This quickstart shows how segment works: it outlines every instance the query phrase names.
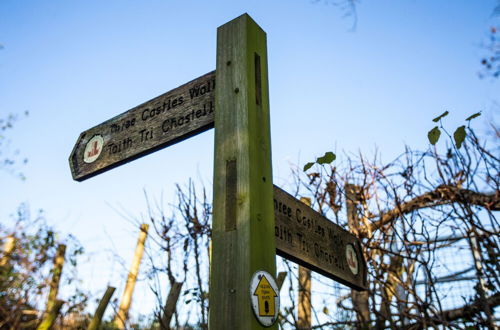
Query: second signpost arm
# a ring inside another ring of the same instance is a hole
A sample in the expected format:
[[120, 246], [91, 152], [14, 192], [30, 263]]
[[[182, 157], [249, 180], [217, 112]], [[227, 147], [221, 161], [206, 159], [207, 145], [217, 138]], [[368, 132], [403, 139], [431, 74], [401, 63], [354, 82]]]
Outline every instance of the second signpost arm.
[[245, 14], [219, 27], [217, 36], [216, 97], [213, 226], [212, 236], [213, 246], [210, 282], [210, 308], [209, 325], [211, 329], [263, 329], [254, 316], [250, 304], [249, 287], [252, 274], [259, 270], [264, 270], [275, 276], [276, 271], [275, 256], [274, 220], [269, 111], [266, 34], [248, 15]]

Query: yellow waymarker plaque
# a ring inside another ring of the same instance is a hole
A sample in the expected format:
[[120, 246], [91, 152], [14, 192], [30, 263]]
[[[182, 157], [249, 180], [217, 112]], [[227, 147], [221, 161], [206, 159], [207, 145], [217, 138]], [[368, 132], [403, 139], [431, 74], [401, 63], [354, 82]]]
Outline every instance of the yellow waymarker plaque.
[[253, 276], [250, 285], [250, 292], [253, 311], [259, 323], [267, 327], [273, 325], [277, 318], [279, 309], [279, 291], [276, 283], [273, 277], [268, 273], [264, 271], [257, 271]]
[[265, 275], [261, 277], [253, 295], [258, 297], [258, 304], [259, 316], [273, 316], [275, 312], [275, 307], [274, 298], [278, 296], [271, 286]]

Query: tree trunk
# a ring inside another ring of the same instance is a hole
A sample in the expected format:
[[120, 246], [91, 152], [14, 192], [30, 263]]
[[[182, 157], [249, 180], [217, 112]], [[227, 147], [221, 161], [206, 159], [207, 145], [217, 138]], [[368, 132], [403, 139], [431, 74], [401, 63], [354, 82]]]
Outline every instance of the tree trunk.
[[170, 325], [171, 319], [176, 309], [176, 305], [180, 294], [183, 283], [178, 282], [174, 282], [171, 287], [164, 309], [163, 315], [160, 322], [160, 330], [170, 330]]

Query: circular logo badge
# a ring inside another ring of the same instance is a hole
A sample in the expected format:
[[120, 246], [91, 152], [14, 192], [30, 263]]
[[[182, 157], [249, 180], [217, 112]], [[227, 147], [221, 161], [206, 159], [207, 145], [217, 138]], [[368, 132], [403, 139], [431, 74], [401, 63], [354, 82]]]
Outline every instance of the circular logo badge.
[[84, 151], [84, 155], [83, 159], [85, 163], [92, 163], [98, 158], [102, 151], [104, 145], [104, 141], [102, 136], [100, 135], [94, 135], [87, 143]]
[[354, 275], [357, 275], [359, 271], [359, 264], [357, 255], [352, 244], [347, 244], [346, 249], [346, 258], [349, 268]]
[[268, 272], [262, 271], [256, 271], [251, 279], [250, 288], [250, 295], [253, 312], [259, 323], [265, 327], [270, 327], [275, 323], [278, 317], [279, 307], [280, 305], [279, 290], [274, 278]]

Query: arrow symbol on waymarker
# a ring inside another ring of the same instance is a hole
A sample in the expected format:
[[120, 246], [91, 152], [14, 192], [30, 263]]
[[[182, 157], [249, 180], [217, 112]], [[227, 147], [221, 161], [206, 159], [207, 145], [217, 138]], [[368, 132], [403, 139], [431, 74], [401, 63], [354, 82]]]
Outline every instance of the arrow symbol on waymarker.
[[277, 294], [270, 284], [268, 280], [265, 275], [261, 275], [259, 282], [253, 294], [255, 296], [257, 296], [258, 300], [259, 312], [259, 316], [268, 316], [273, 317], [275, 314], [275, 297], [277, 297]]

